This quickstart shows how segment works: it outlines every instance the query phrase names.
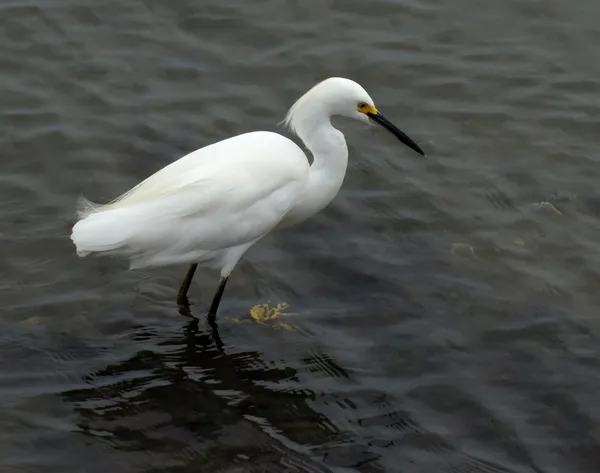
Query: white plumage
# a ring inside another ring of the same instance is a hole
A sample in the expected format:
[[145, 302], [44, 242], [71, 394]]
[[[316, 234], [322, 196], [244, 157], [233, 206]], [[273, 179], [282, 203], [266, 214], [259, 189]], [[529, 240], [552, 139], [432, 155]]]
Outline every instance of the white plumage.
[[[268, 132], [254, 132], [228, 139], [193, 152], [165, 167], [110, 204], [89, 208], [73, 229], [72, 238], [80, 255], [96, 252], [118, 252], [126, 254], [132, 259], [131, 268], [166, 265], [175, 263], [202, 262], [222, 270], [228, 276], [240, 255], [241, 247], [249, 246], [266, 233], [289, 211], [303, 187], [309, 172], [309, 166], [305, 156], [296, 144], [280, 135]], [[240, 153], [240, 146], [246, 152]]]
[[208, 315], [215, 315], [227, 278], [240, 258], [248, 248], [275, 227], [294, 225], [318, 212], [335, 197], [343, 181], [347, 164], [347, 148], [343, 135], [330, 124], [330, 117], [336, 113], [367, 121], [371, 119], [382, 124], [408, 145], [422, 154], [417, 146], [380, 115], [369, 96], [360, 85], [347, 79], [331, 78], [318, 84], [295, 103], [286, 117], [286, 123], [304, 142], [314, 155], [312, 167], [301, 148], [289, 139], [278, 134], [264, 131], [246, 133], [210, 145], [188, 154], [157, 172], [109, 204], [98, 205], [81, 198], [79, 220], [73, 227], [71, 238], [80, 257], [92, 253], [121, 254], [130, 258], [132, 268], [188, 263], [193, 264], [179, 292], [179, 303], [187, 303], [186, 294], [197, 263], [221, 270], [221, 281]]

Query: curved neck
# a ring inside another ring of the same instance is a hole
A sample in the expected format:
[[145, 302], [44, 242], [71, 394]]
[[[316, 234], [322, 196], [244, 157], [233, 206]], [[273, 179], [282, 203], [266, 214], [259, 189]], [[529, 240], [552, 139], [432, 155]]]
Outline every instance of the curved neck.
[[344, 180], [348, 161], [348, 151], [344, 135], [331, 124], [330, 117], [325, 114], [320, 114], [319, 118], [314, 116], [309, 120], [303, 120], [295, 128], [296, 133], [313, 155], [313, 162], [310, 168], [309, 180], [302, 196], [297, 203], [285, 217], [282, 226], [287, 226], [299, 223], [325, 208], [337, 194]]

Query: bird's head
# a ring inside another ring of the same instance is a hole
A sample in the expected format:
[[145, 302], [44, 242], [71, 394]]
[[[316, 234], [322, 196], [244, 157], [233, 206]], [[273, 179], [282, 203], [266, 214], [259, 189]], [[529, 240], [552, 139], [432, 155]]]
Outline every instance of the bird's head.
[[317, 84], [296, 102], [288, 114], [286, 122], [295, 129], [294, 121], [298, 122], [311, 119], [310, 115], [314, 116], [318, 114], [330, 117], [336, 115], [348, 117], [369, 123], [376, 123], [389, 131], [404, 144], [423, 156], [425, 154], [418, 145], [384, 116], [376, 107], [373, 100], [363, 87], [350, 79], [335, 77], [331, 77]]

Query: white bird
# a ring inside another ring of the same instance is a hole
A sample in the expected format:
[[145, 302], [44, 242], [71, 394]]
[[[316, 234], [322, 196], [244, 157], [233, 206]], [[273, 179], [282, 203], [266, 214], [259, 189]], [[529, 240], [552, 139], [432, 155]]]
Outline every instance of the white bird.
[[129, 257], [131, 269], [186, 263], [191, 264], [178, 293], [177, 303], [187, 305], [187, 293], [198, 263], [220, 271], [220, 279], [208, 313], [209, 317], [214, 320], [228, 277], [244, 253], [255, 243], [273, 229], [298, 224], [326, 207], [338, 193], [346, 173], [348, 152], [344, 135], [331, 125], [330, 119], [334, 114], [381, 125], [392, 133], [403, 143], [422, 155], [423, 150], [379, 112], [369, 94], [357, 83], [348, 79], [333, 77], [320, 82], [298, 99], [288, 112], [284, 122], [303, 142], [313, 155], [312, 166], [303, 150], [291, 140], [279, 134], [266, 131], [256, 131], [235, 136], [194, 151], [165, 167], [110, 203], [100, 206], [81, 197], [78, 213], [80, 219], [73, 227], [71, 236], [80, 257], [90, 253], [119, 254]]

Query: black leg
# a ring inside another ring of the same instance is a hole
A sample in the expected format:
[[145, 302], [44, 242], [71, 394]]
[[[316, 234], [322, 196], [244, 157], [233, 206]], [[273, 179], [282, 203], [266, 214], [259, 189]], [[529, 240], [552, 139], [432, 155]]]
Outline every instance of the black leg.
[[215, 319], [216, 315], [227, 281], [228, 277], [221, 277], [216, 291], [212, 301], [208, 315], [209, 319]]
[[177, 303], [182, 306], [186, 306], [190, 304], [187, 297], [187, 293], [194, 275], [197, 268], [197, 264], [192, 264], [189, 269], [180, 287], [177, 298]]

